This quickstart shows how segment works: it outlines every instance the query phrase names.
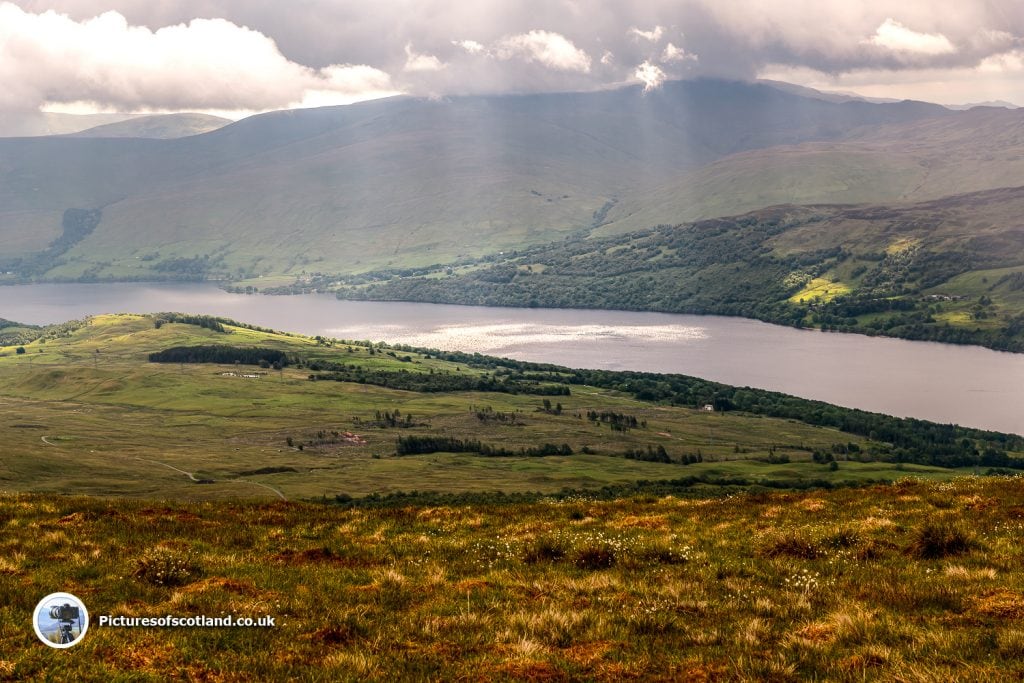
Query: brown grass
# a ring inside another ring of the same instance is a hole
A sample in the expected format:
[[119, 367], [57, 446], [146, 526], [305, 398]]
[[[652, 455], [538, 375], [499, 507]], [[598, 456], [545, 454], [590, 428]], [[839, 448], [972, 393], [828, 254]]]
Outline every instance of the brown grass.
[[[1023, 479], [974, 478], [945, 483], [907, 483], [868, 489], [691, 500], [644, 498], [465, 507], [441, 506], [349, 510], [314, 504], [166, 504], [52, 496], [0, 495], [0, 680], [43, 680], [60, 676], [89, 680], [338, 680], [851, 681], [1020, 680], [1024, 675], [1024, 560], [1020, 550]], [[136, 616], [223, 614], [277, 617], [275, 629], [92, 629], [69, 658], [38, 645], [24, 617], [43, 594], [58, 588], [81, 596], [93, 614]], [[157, 581], [134, 569], [166, 560], [188, 559], [198, 571], [179, 586]], [[943, 552], [924, 552], [925, 541]]]

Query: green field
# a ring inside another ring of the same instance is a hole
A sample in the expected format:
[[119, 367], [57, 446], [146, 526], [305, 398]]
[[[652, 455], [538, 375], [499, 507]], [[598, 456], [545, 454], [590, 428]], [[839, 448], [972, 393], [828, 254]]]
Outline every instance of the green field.
[[821, 302], [829, 302], [839, 296], [847, 295], [852, 291], [851, 287], [839, 281], [835, 281], [825, 278], [814, 278], [802, 289], [789, 298], [790, 303]]
[[[487, 377], [489, 372], [414, 352], [394, 354], [355, 344], [322, 344], [313, 339], [229, 326], [230, 335], [182, 323], [168, 323], [156, 330], [152, 316], [114, 315], [96, 317], [74, 330], [25, 344], [25, 354], [15, 354], [13, 347], [0, 348], [0, 443], [0, 487], [8, 490], [181, 498], [312, 498], [400, 491], [470, 492], [475, 491], [546, 492], [687, 476], [742, 477], [754, 481], [822, 479], [837, 482], [895, 478], [910, 470], [943, 479], [954, 475], [951, 470], [885, 462], [844, 462], [836, 472], [811, 460], [812, 450], [828, 451], [837, 443], [869, 447], [864, 437], [797, 421], [729, 412], [713, 412], [635, 401], [614, 390], [581, 386], [558, 398], [561, 415], [543, 411], [543, 396], [476, 391], [425, 393], [352, 382], [308, 381], [309, 368], [262, 369], [235, 365], [148, 363], [147, 354], [167, 347], [214, 342], [277, 348], [305, 355], [307, 362], [337, 358], [365, 369]], [[439, 453], [396, 457], [397, 436], [443, 434], [513, 449], [568, 443], [575, 455], [539, 457], [482, 457], [468, 453]], [[624, 411], [647, 425], [622, 432], [585, 418], [589, 411]], [[624, 451], [663, 447], [672, 461], [699, 454], [703, 462], [686, 465], [623, 458]], [[369, 426], [378, 410], [411, 415], [414, 426], [402, 428]], [[356, 432], [359, 442], [320, 443], [320, 433]], [[484, 410], [516, 417], [516, 425], [482, 420], [476, 414]], [[258, 380], [224, 374], [262, 373]]]

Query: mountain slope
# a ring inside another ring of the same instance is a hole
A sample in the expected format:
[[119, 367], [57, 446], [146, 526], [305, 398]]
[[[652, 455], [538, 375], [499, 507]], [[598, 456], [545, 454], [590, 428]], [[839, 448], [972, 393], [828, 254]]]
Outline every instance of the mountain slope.
[[212, 131], [231, 123], [229, 119], [206, 114], [192, 113], [178, 113], [172, 114], [141, 116], [126, 120], [97, 126], [72, 134], [73, 137], [128, 138], [172, 139], [196, 135]]
[[775, 204], [845, 203], [918, 201], [1024, 183], [1024, 110], [981, 108], [946, 117], [936, 117], [907, 123], [863, 128], [851, 132], [844, 140], [775, 147], [734, 155], [672, 179], [660, 187], [624, 198], [608, 215], [604, 233], [628, 232], [658, 224], [693, 220], [747, 211]]
[[908, 102], [880, 105], [861, 102], [831, 103], [790, 94], [766, 86], [714, 81], [668, 83], [662, 91], [643, 95], [637, 87], [597, 93], [461, 98], [439, 101], [398, 98], [325, 109], [289, 111], [253, 117], [204, 135], [175, 140], [53, 139], [0, 141], [0, 168], [5, 169], [0, 194], [0, 261], [42, 251], [62, 234], [59, 218], [68, 208], [103, 210], [98, 227], [51, 263], [33, 265], [37, 278], [227, 276], [310, 270], [350, 272], [391, 265], [427, 264], [538, 243], [588, 228], [603, 219], [615, 201], [731, 154], [775, 145], [837, 139], [858, 128], [954, 115], [940, 106]]

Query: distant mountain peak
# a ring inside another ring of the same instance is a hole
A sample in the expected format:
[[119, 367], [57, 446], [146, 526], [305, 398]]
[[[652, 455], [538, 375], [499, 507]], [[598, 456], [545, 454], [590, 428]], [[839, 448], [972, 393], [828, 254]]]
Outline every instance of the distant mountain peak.
[[126, 138], [173, 139], [210, 132], [231, 123], [229, 119], [201, 113], [176, 113], [140, 116], [122, 121], [97, 126], [71, 134], [74, 137]]

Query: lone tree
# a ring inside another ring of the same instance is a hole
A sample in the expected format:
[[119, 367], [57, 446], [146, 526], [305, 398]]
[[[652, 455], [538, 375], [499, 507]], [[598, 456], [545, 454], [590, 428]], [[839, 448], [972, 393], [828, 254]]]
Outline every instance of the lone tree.
[[16, 348], [16, 353], [17, 355], [26, 354], [26, 349], [22, 346], [20, 346]]

